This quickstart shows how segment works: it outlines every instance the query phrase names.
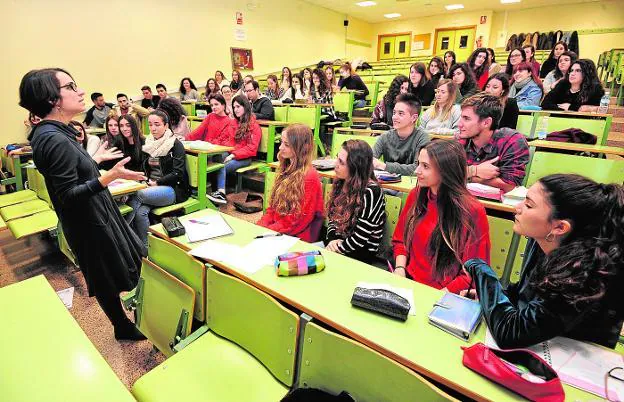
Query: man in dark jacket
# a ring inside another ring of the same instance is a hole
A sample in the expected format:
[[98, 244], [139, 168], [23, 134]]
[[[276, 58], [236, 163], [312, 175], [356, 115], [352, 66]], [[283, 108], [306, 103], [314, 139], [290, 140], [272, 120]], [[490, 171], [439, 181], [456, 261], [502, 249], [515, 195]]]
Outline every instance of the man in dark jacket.
[[274, 120], [274, 109], [270, 99], [262, 94], [260, 92], [258, 81], [253, 80], [244, 84], [244, 90], [245, 94], [252, 105], [252, 110], [256, 118], [260, 120]]

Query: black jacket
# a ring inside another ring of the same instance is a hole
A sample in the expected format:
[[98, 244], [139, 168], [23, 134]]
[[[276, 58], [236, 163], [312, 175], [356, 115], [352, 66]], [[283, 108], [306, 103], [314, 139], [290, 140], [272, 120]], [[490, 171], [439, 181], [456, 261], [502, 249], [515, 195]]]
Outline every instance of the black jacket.
[[[186, 156], [183, 144], [177, 139], [168, 154], [159, 158], [160, 165], [162, 173], [162, 177], [156, 181], [158, 185], [169, 186], [174, 189], [176, 196], [176, 203], [184, 202], [189, 197], [190, 193], [189, 181], [186, 169]], [[150, 173], [150, 167], [148, 162], [150, 155], [143, 152], [143, 169], [148, 178]]]
[[[93, 113], [96, 107], [95, 106], [95, 105], [91, 107], [86, 113], [84, 121], [84, 124], [88, 126], [91, 122], [93, 119]], [[112, 108], [114, 107], [114, 104], [110, 103], [105, 103], [105, 106], [109, 106], [107, 107]]]
[[338, 83], [340, 89], [346, 88], [349, 90], [356, 90], [361, 92], [356, 92], [354, 98], [357, 100], [364, 100], [369, 93], [369, 91], [366, 85], [358, 75], [352, 75], [346, 78], [341, 78]]
[[160, 102], [161, 98], [156, 95], [152, 95], [152, 99], [148, 99], [144, 98], [141, 101], [141, 106], [144, 108], [157, 108]]
[[570, 82], [566, 79], [562, 79], [544, 98], [541, 104], [542, 109], [547, 110], [564, 110], [559, 108], [558, 104], [565, 103], [570, 103], [568, 111], [578, 111], [581, 105], [586, 105], [599, 106], [601, 99], [604, 94], [604, 90], [601, 87], [591, 94], [586, 102], [581, 102], [579, 95], [581, 92], [573, 93], [570, 92]]
[[[515, 98], [508, 98], [498, 127], [500, 128], [507, 127], [515, 130], [517, 126], [518, 117], [519, 113], [519, 108], [517, 102]], [[526, 135], [530, 133], [528, 133], [522, 133]]]
[[410, 92], [416, 96], [420, 101], [422, 106], [430, 106], [435, 96], [435, 86], [432, 80], [428, 80], [424, 85], [416, 87], [412, 86], [410, 81], [409, 88]]
[[544, 261], [544, 254], [534, 239], [527, 242], [525, 261], [519, 282], [503, 290], [495, 272], [483, 260], [473, 259], [466, 262], [465, 267], [473, 279], [487, 325], [498, 345], [502, 348], [524, 348], [560, 336], [597, 343], [612, 348], [616, 345], [624, 319], [621, 312], [614, 309], [621, 304], [621, 299], [608, 290], [604, 297], [596, 303], [585, 304], [577, 309], [559, 297], [547, 300], [540, 297], [529, 284], [535, 269]]
[[270, 99], [267, 97], [259, 97], [256, 101], [252, 103], [252, 110], [257, 120], [274, 120], [274, 109]]

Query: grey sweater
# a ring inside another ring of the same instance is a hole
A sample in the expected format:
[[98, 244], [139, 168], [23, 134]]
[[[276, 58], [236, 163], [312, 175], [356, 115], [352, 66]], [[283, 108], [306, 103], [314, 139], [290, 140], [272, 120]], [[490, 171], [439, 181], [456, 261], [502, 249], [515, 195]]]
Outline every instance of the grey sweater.
[[411, 135], [404, 139], [400, 138], [396, 130], [392, 129], [380, 136], [373, 148], [374, 157], [379, 159], [382, 155], [386, 165], [386, 171], [403, 175], [414, 176], [420, 149], [430, 141], [429, 136], [419, 128], [415, 128]]

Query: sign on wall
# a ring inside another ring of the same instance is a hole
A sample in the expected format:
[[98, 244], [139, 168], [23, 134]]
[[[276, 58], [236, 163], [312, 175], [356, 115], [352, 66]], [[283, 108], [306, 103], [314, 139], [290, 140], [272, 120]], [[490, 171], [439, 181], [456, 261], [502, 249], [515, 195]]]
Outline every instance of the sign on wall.
[[487, 16], [480, 16], [480, 24], [486, 24], [487, 22]]
[[242, 12], [236, 12], [236, 21], [237, 25], [243, 25], [243, 16]]
[[235, 48], [231, 47], [231, 51], [232, 69], [247, 70], [253, 70], [253, 58], [251, 49]]

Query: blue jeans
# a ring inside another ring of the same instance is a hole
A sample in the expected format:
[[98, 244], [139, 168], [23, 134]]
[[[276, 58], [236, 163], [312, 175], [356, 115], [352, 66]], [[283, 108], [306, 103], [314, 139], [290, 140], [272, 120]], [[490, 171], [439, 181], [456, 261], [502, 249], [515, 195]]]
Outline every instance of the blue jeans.
[[366, 100], [362, 99], [358, 100], [355, 100], [354, 105], [355, 108], [361, 108], [365, 106], [366, 106]]
[[[239, 160], [233, 159], [225, 163], [225, 166], [217, 172], [217, 189], [221, 191], [225, 192], [226, 180], [226, 176], [234, 172], [239, 168], [249, 166], [251, 163], [251, 158]], [[228, 154], [224, 154], [224, 158], [227, 157]]]
[[176, 198], [174, 189], [169, 186], [154, 186], [140, 190], [129, 198], [128, 205], [133, 208], [133, 211], [126, 215], [126, 220], [133, 228], [135, 232], [147, 247], [147, 237], [149, 225], [149, 212], [154, 207], [161, 207], [174, 204]]

